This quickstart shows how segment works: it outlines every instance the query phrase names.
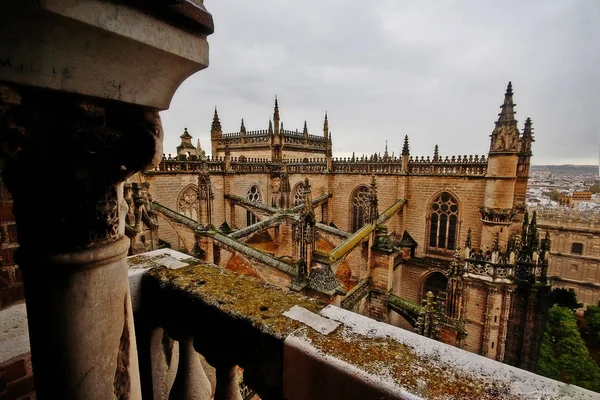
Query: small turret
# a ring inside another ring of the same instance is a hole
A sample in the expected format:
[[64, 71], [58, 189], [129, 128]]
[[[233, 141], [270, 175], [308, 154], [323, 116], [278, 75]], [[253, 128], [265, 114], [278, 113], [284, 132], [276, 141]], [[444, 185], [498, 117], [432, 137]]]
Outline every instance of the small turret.
[[273, 125], [271, 119], [269, 119], [268, 130], [269, 135], [273, 135]]
[[306, 120], [304, 121], [303, 134], [304, 138], [308, 138], [308, 133], [307, 124]]
[[178, 156], [184, 156], [186, 157], [192, 154], [195, 154], [196, 149], [193, 145], [191, 141], [192, 137], [188, 132], [187, 128], [184, 128], [184, 133], [180, 136], [181, 142], [179, 146], [177, 146], [177, 152]]
[[439, 148], [437, 144], [436, 144], [434, 149], [433, 162], [438, 162], [439, 160]]
[[388, 160], [389, 158], [388, 146], [388, 142], [386, 139], [385, 144], [385, 148], [383, 158], [384, 160]]
[[323, 129], [323, 135], [326, 139], [328, 137], [329, 133], [328, 119], [327, 112], [325, 112], [324, 122]]

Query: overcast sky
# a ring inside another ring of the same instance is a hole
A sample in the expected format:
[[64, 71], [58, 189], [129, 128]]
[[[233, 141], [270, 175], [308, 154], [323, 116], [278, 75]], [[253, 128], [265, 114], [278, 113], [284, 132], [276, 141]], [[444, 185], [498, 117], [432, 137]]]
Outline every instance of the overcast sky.
[[411, 155], [432, 155], [435, 144], [439, 144], [441, 155], [488, 154], [489, 140], [508, 81], [512, 81], [520, 130], [527, 116], [532, 118], [535, 136], [533, 164], [598, 164], [600, 147], [600, 0], [481, 1], [329, 0], [205, 0], [205, 4], [215, 19], [215, 33], [210, 36], [210, 67], [186, 80], [176, 93], [169, 110], [162, 113], [165, 136], [165, 153], [173, 153], [185, 126], [210, 154], [210, 127], [215, 104], [225, 132], [238, 131], [242, 117], [248, 130], [266, 129], [272, 116], [274, 96], [278, 96], [284, 129], [301, 129], [306, 119], [310, 134], [322, 134], [323, 116], [328, 111], [335, 156], [383, 151], [387, 139], [389, 152], [401, 152], [404, 135], [409, 135]]

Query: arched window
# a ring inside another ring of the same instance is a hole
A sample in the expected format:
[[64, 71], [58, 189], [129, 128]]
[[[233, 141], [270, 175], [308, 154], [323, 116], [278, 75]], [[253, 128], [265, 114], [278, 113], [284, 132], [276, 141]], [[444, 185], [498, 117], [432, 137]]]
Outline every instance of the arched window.
[[581, 243], [574, 242], [573, 244], [572, 242], [571, 253], [571, 254], [582, 255], [583, 255], [583, 244]]
[[430, 213], [429, 238], [429, 247], [433, 249], [446, 250], [454, 250], [456, 246], [458, 219], [458, 212], [459, 210], [458, 203], [448, 192], [443, 192], [435, 199], [431, 205]]
[[295, 185], [293, 193], [294, 193], [293, 202], [294, 206], [296, 206], [300, 205], [304, 203], [304, 187], [302, 182], [299, 183]]
[[179, 196], [178, 203], [178, 212], [194, 220], [197, 220], [198, 206], [198, 187], [194, 185], [187, 185], [181, 192]]
[[442, 273], [437, 271], [430, 274], [426, 279], [423, 285], [423, 291], [421, 296], [424, 300], [426, 294], [431, 291], [436, 298], [440, 291], [446, 291], [448, 282], [448, 278]]
[[[254, 203], [261, 203], [261, 196], [259, 187], [256, 185], [252, 185], [249, 189], [247, 193], [247, 200]], [[251, 212], [247, 209], [247, 226], [249, 226], [258, 222], [258, 218]]]
[[355, 232], [359, 229], [364, 225], [366, 221], [367, 213], [369, 206], [369, 188], [366, 186], [360, 186], [355, 189], [352, 195], [351, 202], [351, 232]]

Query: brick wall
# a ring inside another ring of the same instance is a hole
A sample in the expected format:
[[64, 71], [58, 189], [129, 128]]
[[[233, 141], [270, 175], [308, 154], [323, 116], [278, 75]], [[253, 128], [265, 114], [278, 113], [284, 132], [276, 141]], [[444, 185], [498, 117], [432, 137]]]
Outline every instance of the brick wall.
[[[16, 225], [12, 210], [13, 200], [0, 177], [0, 319], [4, 318], [2, 314], [10, 308], [24, 302], [24, 291], [21, 273], [14, 261], [14, 253], [18, 246]], [[0, 399], [5, 400], [35, 398], [35, 394], [31, 364], [30, 352], [5, 360], [0, 360]], [[10, 342], [1, 344], [11, 346]]]
[[24, 302], [24, 294], [21, 273], [14, 261], [14, 255], [15, 251], [18, 246], [16, 225], [14, 217], [12, 213], [12, 197], [1, 180], [0, 182], [0, 310], [4, 309], [20, 302]]
[[31, 366], [31, 361], [30, 352], [19, 356], [15, 357], [0, 364], [0, 399], [5, 400], [17, 399], [22, 400], [31, 399], [35, 399], [35, 393], [33, 377]]

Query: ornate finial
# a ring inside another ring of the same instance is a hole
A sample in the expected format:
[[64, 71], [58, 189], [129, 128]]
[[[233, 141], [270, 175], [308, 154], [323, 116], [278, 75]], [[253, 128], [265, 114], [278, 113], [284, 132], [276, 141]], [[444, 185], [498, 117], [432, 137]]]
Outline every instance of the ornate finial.
[[304, 121], [303, 134], [305, 137], [309, 135], [308, 134], [307, 124], [306, 120]]
[[244, 120], [242, 117], [241, 122], [240, 132], [245, 133], [246, 133], [246, 129], [244, 124]]
[[389, 155], [388, 150], [388, 141], [386, 138], [385, 142], [384, 159], [388, 159]]
[[409, 142], [408, 137], [409, 136], [405, 135], [403, 147], [402, 151], [402, 155], [404, 156], [408, 156], [409, 154]]
[[509, 83], [508, 83], [505, 95], [510, 96], [508, 95], [513, 95], [512, 87], [512, 83], [510, 80]]
[[269, 119], [268, 132], [269, 134], [273, 134], [273, 127], [271, 119]]
[[437, 162], [439, 159], [439, 148], [437, 144], [436, 143], [434, 150], [433, 162]]
[[325, 115], [323, 129], [323, 133], [324, 137], [328, 137], [329, 133], [328, 120], [327, 112], [326, 110]]

